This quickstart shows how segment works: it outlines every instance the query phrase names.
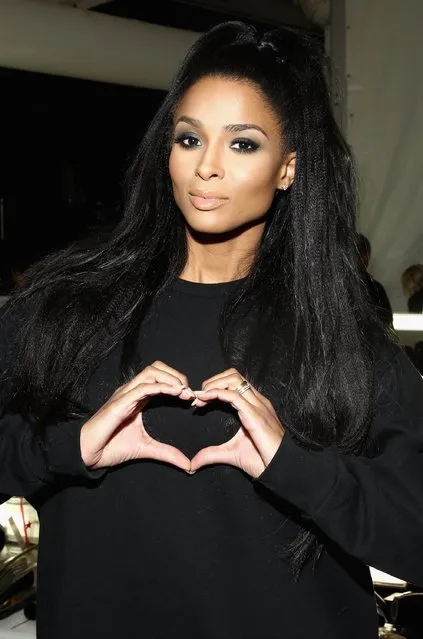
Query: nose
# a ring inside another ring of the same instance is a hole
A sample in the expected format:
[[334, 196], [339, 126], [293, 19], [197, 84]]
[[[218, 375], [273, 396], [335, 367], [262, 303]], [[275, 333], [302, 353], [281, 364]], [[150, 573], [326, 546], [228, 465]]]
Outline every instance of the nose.
[[196, 175], [202, 179], [207, 181], [214, 177], [221, 179], [224, 177], [224, 169], [222, 164], [221, 155], [216, 148], [209, 147], [205, 150], [200, 159], [196, 169]]

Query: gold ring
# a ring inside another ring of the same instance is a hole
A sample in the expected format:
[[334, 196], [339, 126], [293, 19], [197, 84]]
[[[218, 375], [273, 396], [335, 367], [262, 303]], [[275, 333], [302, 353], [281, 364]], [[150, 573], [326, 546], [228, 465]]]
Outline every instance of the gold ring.
[[242, 395], [246, 392], [251, 389], [251, 385], [250, 384], [247, 380], [243, 380], [240, 385], [235, 388], [234, 390], [238, 392], [241, 396]]

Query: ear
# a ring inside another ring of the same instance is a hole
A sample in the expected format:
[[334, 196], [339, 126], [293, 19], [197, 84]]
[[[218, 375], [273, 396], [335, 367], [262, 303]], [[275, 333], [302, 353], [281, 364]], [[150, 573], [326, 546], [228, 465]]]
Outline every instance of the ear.
[[276, 188], [279, 190], [287, 190], [291, 185], [294, 180], [295, 176], [296, 158], [296, 153], [292, 152], [285, 156], [282, 164], [279, 171], [278, 176]]

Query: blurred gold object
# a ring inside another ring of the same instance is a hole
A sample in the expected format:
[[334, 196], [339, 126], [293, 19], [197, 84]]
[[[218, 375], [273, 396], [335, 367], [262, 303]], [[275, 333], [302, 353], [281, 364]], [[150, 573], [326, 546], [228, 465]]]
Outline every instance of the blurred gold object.
[[38, 547], [34, 544], [15, 554], [9, 554], [0, 563], [0, 618], [7, 616], [22, 606], [26, 600], [34, 595], [36, 586], [36, 572], [38, 552]]
[[406, 639], [404, 636], [397, 633], [395, 628], [393, 624], [387, 623], [385, 623], [384, 627], [379, 629], [379, 639]]

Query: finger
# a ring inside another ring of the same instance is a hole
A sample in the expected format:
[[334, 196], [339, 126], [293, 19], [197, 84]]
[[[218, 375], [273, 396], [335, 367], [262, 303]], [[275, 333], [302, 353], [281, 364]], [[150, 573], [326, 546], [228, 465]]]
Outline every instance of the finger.
[[204, 386], [221, 378], [222, 377], [237, 375], [241, 378], [241, 376], [239, 372], [234, 368], [230, 368], [215, 375], [203, 381], [202, 388], [204, 390]]
[[141, 383], [166, 383], [170, 385], [183, 387], [185, 386], [177, 376], [151, 366], [149, 366], [136, 376], [122, 388], [122, 392], [127, 392]]
[[213, 446], [205, 448], [198, 452], [191, 461], [191, 471], [194, 472], [204, 466], [214, 464], [224, 464], [235, 465], [233, 451], [225, 444], [218, 446]]
[[167, 384], [189, 388], [188, 380], [186, 376], [175, 369], [160, 361], [157, 361], [146, 367], [129, 382], [120, 389], [121, 393], [127, 392], [141, 383], [167, 383]]
[[181, 451], [171, 445], [159, 442], [151, 438], [141, 453], [140, 458], [154, 459], [155, 460], [171, 464], [178, 467], [187, 472], [191, 471], [191, 462]]
[[107, 414], [115, 417], [116, 426], [131, 415], [135, 410], [139, 410], [140, 406], [140, 402], [154, 396], [162, 394], [173, 396], [178, 396], [183, 399], [181, 386], [174, 386], [163, 383], [141, 383], [127, 392], [122, 394], [117, 397], [107, 405]]
[[189, 387], [189, 382], [187, 376], [178, 370], [174, 368], [159, 360], [156, 360], [152, 365], [153, 367], [158, 369], [171, 375], [176, 377], [182, 384], [184, 386]]
[[106, 442], [107, 440], [123, 422], [134, 414], [134, 410], [140, 412], [140, 402], [147, 399], [152, 396], [162, 394], [181, 397], [181, 386], [175, 387], [168, 384], [140, 384], [126, 393], [120, 395], [109, 401], [89, 420], [90, 430], [97, 429], [100, 425], [102, 436], [102, 441]]
[[197, 391], [198, 400], [207, 403], [217, 399], [231, 405], [237, 411], [244, 426], [249, 432], [257, 428], [257, 423], [261, 416], [257, 409], [257, 406], [255, 405], [238, 392], [233, 390], [216, 388], [208, 391]]
[[[234, 388], [241, 383], [243, 379], [235, 369], [229, 369], [229, 370], [214, 376], [203, 382], [202, 385], [201, 390], [206, 391], [216, 388], [225, 389]], [[197, 408], [205, 407], [207, 403], [198, 398], [198, 391], [194, 390], [195, 398], [191, 405]]]
[[210, 401], [217, 399], [229, 403], [237, 412], [243, 427], [250, 437], [266, 466], [270, 463], [283, 438], [285, 430], [274, 412], [272, 414], [266, 405], [255, 406], [236, 391], [215, 389], [207, 392], [203, 392], [199, 391], [200, 398], [204, 401]]
[[[258, 394], [252, 386], [247, 390], [241, 393], [235, 389], [246, 380], [237, 374], [218, 378], [212, 383], [206, 385], [202, 390], [205, 391], [210, 391], [214, 389], [224, 389], [233, 390], [247, 399], [251, 403], [257, 406], [259, 406], [262, 402]], [[199, 398], [195, 405], [199, 407], [200, 405], [200, 397], [196, 390], [195, 392]]]
[[168, 384], [141, 384], [126, 393], [115, 397], [111, 399], [104, 405], [85, 423], [81, 432], [81, 439], [83, 431], [86, 442], [94, 439], [97, 450], [104, 447], [109, 439], [122, 424], [129, 418], [133, 418], [135, 411], [141, 413], [140, 406], [140, 402], [147, 400], [151, 396], [162, 394], [173, 396], [181, 396], [181, 386], [175, 387]]
[[[235, 368], [231, 368], [204, 381], [202, 385], [202, 390], [209, 390], [214, 387], [221, 388], [226, 388], [235, 390], [242, 382], [247, 381]], [[250, 400], [253, 396], [262, 397], [251, 384], [249, 389], [243, 393], [250, 393]]]
[[201, 388], [203, 390], [208, 390], [211, 388], [234, 388], [240, 384], [244, 380], [238, 373], [233, 374], [226, 374], [218, 376], [210, 380], [204, 381]]

